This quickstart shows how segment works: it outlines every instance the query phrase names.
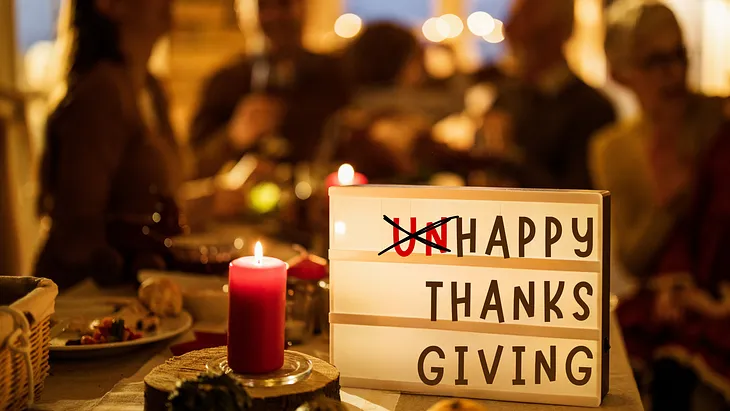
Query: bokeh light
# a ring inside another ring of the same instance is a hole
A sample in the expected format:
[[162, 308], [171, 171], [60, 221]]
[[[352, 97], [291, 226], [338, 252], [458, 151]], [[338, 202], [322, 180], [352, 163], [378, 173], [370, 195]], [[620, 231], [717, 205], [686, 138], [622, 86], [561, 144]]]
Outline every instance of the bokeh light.
[[503, 23], [499, 20], [495, 19], [494, 22], [495, 25], [493, 30], [488, 34], [483, 36], [484, 40], [490, 43], [499, 43], [505, 40], [504, 32], [504, 28]]
[[338, 180], [341, 185], [352, 185], [354, 180], [355, 172], [353, 167], [349, 164], [344, 164], [339, 167], [338, 172]]
[[241, 250], [243, 248], [244, 244], [244, 240], [241, 238], [236, 238], [234, 241], [234, 246], [237, 250]]
[[340, 16], [336, 21], [334, 26], [334, 30], [337, 35], [343, 38], [351, 38], [355, 37], [359, 33], [362, 28], [363, 23], [361, 18], [355, 14], [351, 13], [347, 13]]
[[311, 197], [312, 193], [312, 187], [310, 183], [305, 181], [300, 181], [302, 182], [297, 183], [295, 187], [295, 195], [301, 200], [306, 200]]
[[454, 75], [457, 70], [457, 63], [454, 55], [452, 51], [442, 46], [432, 46], [427, 48], [424, 53], [424, 62], [425, 68], [429, 75], [437, 79], [445, 79]]
[[444, 14], [439, 18], [448, 24], [449, 28], [449, 32], [447, 36], [449, 38], [454, 38], [459, 36], [463, 32], [464, 26], [463, 22], [462, 22], [461, 18], [454, 14]]
[[448, 23], [444, 20], [440, 18], [436, 17], [432, 17], [426, 21], [423, 25], [422, 30], [425, 38], [430, 41], [438, 43], [443, 41], [449, 36], [450, 32], [450, 28]]
[[474, 35], [481, 36], [486, 36], [494, 30], [495, 26], [495, 20], [492, 16], [487, 13], [482, 11], [478, 11], [471, 14], [467, 19], [467, 25], [469, 29]]
[[276, 184], [269, 182], [265, 182], [257, 185], [251, 189], [249, 199], [251, 208], [255, 211], [262, 214], [267, 213], [274, 210], [280, 200], [281, 194], [281, 190]]

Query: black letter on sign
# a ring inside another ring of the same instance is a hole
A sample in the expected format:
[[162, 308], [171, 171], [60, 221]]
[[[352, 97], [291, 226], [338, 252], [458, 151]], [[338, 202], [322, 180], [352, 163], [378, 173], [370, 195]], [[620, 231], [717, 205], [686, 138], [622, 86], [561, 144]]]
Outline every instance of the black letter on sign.
[[591, 255], [593, 248], [593, 218], [587, 218], [587, 228], [585, 236], [581, 236], [578, 230], [578, 219], [573, 217], [572, 222], [572, 229], [575, 239], [582, 243], [586, 243], [587, 245], [585, 251], [580, 251], [580, 249], [575, 249], [575, 253], [577, 257], [585, 258]]
[[468, 346], [455, 346], [455, 350], [458, 354], [458, 359], [457, 378], [455, 381], [455, 385], [468, 385], [468, 380], [464, 378], [464, 355], [468, 350]]
[[550, 281], [544, 281], [545, 290], [544, 288], [545, 304], [545, 322], [550, 322], [550, 311], [555, 311], [558, 319], [562, 319], [563, 317], [562, 311], [560, 309], [557, 305], [557, 303], [562, 295], [564, 289], [565, 281], [558, 281], [558, 289], [555, 296], [551, 297], [550, 288]]
[[529, 295], [529, 300], [525, 295], [520, 286], [515, 287], [514, 300], [514, 320], [519, 320], [520, 315], [519, 308], [521, 304], [523, 306], [529, 318], [534, 317], [535, 309], [535, 282], [530, 280], [528, 293]]
[[[530, 218], [526, 217], [519, 217], [519, 257], [525, 257], [525, 245], [531, 242], [534, 238], [536, 233], [535, 226], [534, 222]], [[529, 233], [525, 236], [525, 230], [526, 226], [529, 227]]]
[[513, 385], [525, 385], [525, 381], [522, 377], [522, 353], [524, 353], [527, 347], [523, 346], [514, 346], [512, 351], [516, 354], [515, 363], [515, 378], [512, 382]]
[[485, 380], [487, 384], [492, 384], [496, 376], [502, 353], [504, 346], [498, 345], [492, 365], [491, 370], [489, 367], [483, 349], [480, 349], [478, 352], [483, 373]]
[[[557, 218], [551, 217], [546, 217], [546, 226], [545, 249], [545, 256], [549, 258], [552, 256], [552, 251], [551, 249], [552, 245], [558, 242], [562, 235], [562, 226], [560, 222]], [[556, 228], [555, 234], [553, 234], [552, 226]]]
[[541, 382], [541, 375], [540, 368], [544, 369], [547, 376], [550, 382], [556, 382], [556, 346], [551, 344], [550, 349], [550, 360], [549, 364], [542, 351], [538, 350], [536, 353], [535, 378], [535, 382], [539, 385]]
[[470, 219], [470, 231], [465, 233], [463, 230], [463, 222], [460, 216], [457, 220], [457, 256], [462, 258], [464, 254], [463, 249], [463, 241], [468, 239], [470, 243], [470, 253], [476, 253], [476, 229], [477, 223], [475, 218]]
[[431, 288], [431, 321], [437, 321], [437, 288], [443, 287], [443, 282], [426, 282], [426, 287]]
[[[483, 308], [480, 317], [482, 319], [486, 319], [488, 312], [493, 309], [497, 311], [498, 319], [500, 323], [504, 323], [504, 317], [499, 288], [497, 280], [492, 280], [490, 284]], [[494, 303], [491, 303], [492, 299], [494, 299]]]
[[[504, 223], [502, 215], [498, 216], [497, 215], [486, 251], [486, 255], [491, 255], [492, 253], [493, 247], [497, 246], [502, 247], [503, 253], [503, 258], [509, 258], [509, 252]], [[499, 240], [497, 240], [497, 235], [499, 235]]]
[[579, 346], [570, 351], [567, 357], [566, 366], [566, 370], [567, 376], [570, 382], [577, 386], [581, 386], [586, 385], [589, 381], [591, 377], [591, 367], [579, 367], [578, 371], [583, 374], [582, 380], [576, 379], [573, 374], [572, 367], [572, 363], [573, 359], [578, 352], [582, 352], [585, 353], [588, 359], [593, 359], [593, 355], [587, 347], [583, 346]]
[[427, 385], [432, 386], [438, 385], [441, 381], [443, 377], [444, 371], [443, 367], [431, 367], [431, 372], [436, 374], [435, 378], [431, 379], [428, 379], [425, 374], [424, 367], [425, 358], [429, 353], [433, 352], [437, 353], [440, 359], [445, 359], [445, 354], [443, 350], [437, 346], [429, 346], [423, 351], [419, 357], [418, 364], [418, 373], [420, 378], [423, 383]]
[[587, 320], [590, 314], [590, 310], [588, 304], [581, 298], [580, 293], [580, 288], [586, 288], [588, 297], [593, 295], [593, 289], [591, 285], [587, 282], [580, 282], [575, 286], [574, 291], [574, 297], [579, 305], [583, 310], [582, 315], [577, 312], [573, 314], [574, 318], [579, 321], [583, 321]]
[[458, 305], [461, 304], [465, 305], [464, 313], [465, 311], [465, 317], [470, 317], [471, 286], [471, 283], [465, 283], [465, 296], [460, 298], [457, 297], [457, 282], [452, 282], [451, 285], [452, 314], [452, 321], [458, 321]]

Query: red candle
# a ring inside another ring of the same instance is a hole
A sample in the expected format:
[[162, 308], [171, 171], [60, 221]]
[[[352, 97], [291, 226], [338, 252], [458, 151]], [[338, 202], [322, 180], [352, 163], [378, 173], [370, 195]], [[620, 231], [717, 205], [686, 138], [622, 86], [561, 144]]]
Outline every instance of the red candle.
[[230, 263], [229, 272], [229, 313], [228, 336], [228, 366], [239, 374], [261, 374], [275, 371], [281, 368], [284, 362], [287, 265], [277, 258], [264, 257], [261, 244], [257, 241], [254, 256], [239, 258]]
[[359, 185], [363, 185], [368, 183], [367, 178], [363, 174], [355, 172], [354, 168], [348, 164], [343, 164], [336, 173], [332, 173], [327, 177], [325, 183], [327, 189], [334, 186]]

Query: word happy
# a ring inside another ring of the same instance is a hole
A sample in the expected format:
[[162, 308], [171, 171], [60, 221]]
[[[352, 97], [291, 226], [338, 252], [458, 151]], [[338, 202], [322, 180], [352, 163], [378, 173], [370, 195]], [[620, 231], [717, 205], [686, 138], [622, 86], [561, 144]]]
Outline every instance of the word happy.
[[[544, 236], [544, 258], [551, 258], [554, 245], [564, 239], [570, 237], [583, 246], [574, 250], [576, 257], [587, 258], [592, 254], [594, 246], [594, 219], [590, 217], [584, 219], [572, 218], [570, 227], [564, 227], [558, 218], [548, 216], [542, 221], [535, 221], [529, 217], [521, 216], [517, 219], [518, 235], [516, 244], [509, 243], [503, 216], [497, 215], [489, 231], [485, 234], [477, 231], [478, 224], [475, 218], [466, 219], [456, 216], [442, 219], [438, 223], [428, 222], [420, 230], [416, 217], [410, 217], [410, 229], [401, 227], [399, 218], [391, 219], [384, 215], [385, 221], [392, 225], [393, 244], [380, 253], [381, 254], [393, 248], [400, 257], [410, 256], [414, 251], [416, 242], [424, 243], [426, 250], [426, 256], [432, 256], [434, 248], [442, 253], [451, 252], [448, 242], [449, 226], [453, 226], [449, 221], [456, 220], [456, 256], [463, 257], [467, 249], [470, 254], [477, 254], [477, 237], [481, 235], [488, 235], [488, 241], [484, 254], [489, 256], [494, 255], [496, 250], [501, 250], [503, 258], [510, 258], [516, 253], [518, 257], [524, 258], [526, 246], [535, 240], [539, 230]], [[406, 233], [405, 238], [401, 238], [401, 233]]]

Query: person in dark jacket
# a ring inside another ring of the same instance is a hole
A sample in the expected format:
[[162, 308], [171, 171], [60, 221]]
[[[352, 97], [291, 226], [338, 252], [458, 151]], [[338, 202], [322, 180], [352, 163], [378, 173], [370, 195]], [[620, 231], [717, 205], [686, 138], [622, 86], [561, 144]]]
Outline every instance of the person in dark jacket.
[[614, 109], [605, 97], [578, 78], [569, 68], [563, 52], [564, 45], [572, 34], [574, 6], [573, 0], [518, 0], [513, 3], [513, 12], [505, 27], [505, 35], [516, 63], [514, 78], [500, 86], [494, 106], [486, 115], [482, 133], [482, 140], [478, 142], [478, 149], [511, 164], [512, 176], [523, 187], [538, 188], [591, 189], [591, 178], [588, 169], [588, 144], [592, 133], [615, 121]]
[[200, 105], [190, 128], [190, 144], [196, 155], [198, 177], [209, 177], [219, 172], [226, 163], [238, 160], [244, 154], [253, 152], [277, 161], [295, 163], [312, 161], [316, 152], [330, 116], [347, 102], [347, 89], [337, 58], [308, 52], [302, 45], [302, 30], [306, 2], [302, 0], [258, 0], [260, 26], [269, 43], [266, 52], [258, 56], [240, 57], [215, 73], [206, 81], [200, 100]]
[[[347, 70], [353, 85], [352, 100], [341, 123], [345, 130], [338, 141], [330, 142], [335, 147], [330, 151], [329, 162], [348, 162], [365, 175], [374, 183], [404, 183], [421, 184], [428, 183], [439, 172], [449, 172], [465, 177], [477, 160], [472, 158], [468, 152], [455, 150], [433, 139], [432, 128], [436, 121], [451, 113], [452, 105], [441, 91], [424, 88], [426, 77], [423, 65], [423, 50], [415, 36], [408, 30], [396, 24], [386, 21], [371, 23], [351, 45], [346, 54]], [[331, 164], [333, 171], [339, 164]]]

